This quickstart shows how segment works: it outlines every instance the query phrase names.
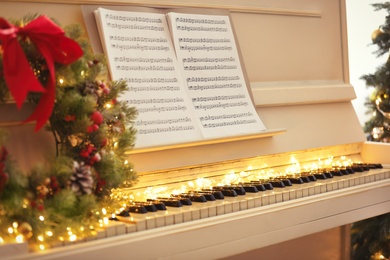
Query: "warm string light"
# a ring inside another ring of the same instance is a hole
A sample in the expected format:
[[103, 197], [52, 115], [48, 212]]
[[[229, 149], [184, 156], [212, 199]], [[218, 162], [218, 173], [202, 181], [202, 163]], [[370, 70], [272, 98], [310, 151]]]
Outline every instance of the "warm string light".
[[[233, 170], [224, 175], [221, 179], [212, 179], [200, 177], [193, 181], [189, 181], [184, 185], [179, 188], [172, 189], [167, 186], [155, 186], [146, 188], [142, 194], [139, 193], [128, 196], [130, 202], [137, 201], [146, 201], [146, 199], [156, 199], [160, 197], [169, 197], [173, 195], [177, 195], [193, 191], [212, 188], [214, 186], [234, 185], [255, 180], [266, 180], [275, 179], [283, 177], [300, 177], [303, 173], [314, 172], [320, 172], [325, 170], [338, 169], [344, 169], [353, 164], [353, 161], [345, 156], [342, 156], [336, 160], [332, 155], [325, 159], [319, 159], [306, 165], [301, 165], [293, 155], [290, 160], [291, 165], [287, 167], [282, 171], [276, 171], [270, 168], [265, 163], [264, 168], [268, 168], [266, 169], [254, 170], [253, 167], [249, 166], [246, 171], [236, 172]], [[116, 194], [116, 197], [124, 199], [125, 193], [118, 192], [122, 195]], [[124, 206], [118, 213], [127, 208]]]

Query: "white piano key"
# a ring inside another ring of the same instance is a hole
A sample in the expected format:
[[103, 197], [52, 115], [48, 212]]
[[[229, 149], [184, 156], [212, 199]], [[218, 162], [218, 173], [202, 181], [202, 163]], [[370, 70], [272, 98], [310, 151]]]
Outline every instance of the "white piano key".
[[[99, 239], [106, 238], [106, 231], [103, 229], [96, 229], [97, 232], [95, 237], [97, 238], [95, 239]], [[70, 243], [72, 242], [66, 241], [64, 241], [65, 245], [66, 243]]]
[[212, 217], [217, 215], [217, 210], [216, 206], [211, 206], [213, 207], [208, 208], [208, 213], [209, 217]]
[[140, 220], [136, 222], [137, 230], [138, 231], [146, 230], [146, 220], [144, 219], [140, 219]]
[[183, 213], [183, 222], [188, 222], [192, 220], [192, 215], [191, 211], [186, 211], [184, 212]]
[[153, 214], [155, 219], [155, 223], [156, 227], [162, 227], [166, 225], [165, 220], [165, 211], [158, 211]]
[[276, 193], [275, 196], [275, 203], [278, 203], [283, 202], [283, 192], [278, 192], [280, 193]]
[[165, 212], [164, 218], [165, 220], [165, 224], [166, 226], [171, 225], [173, 225], [175, 223], [174, 218], [174, 216]]
[[177, 224], [185, 222], [183, 220], [183, 214], [181, 213], [175, 213], [174, 216], [174, 224]]
[[232, 201], [232, 208], [233, 212], [241, 211], [240, 210], [240, 205], [239, 201]]
[[224, 210], [226, 214], [228, 213], [232, 213], [233, 211], [233, 204], [231, 203], [227, 203], [225, 204], [224, 205]]
[[201, 219], [208, 218], [209, 216], [209, 211], [207, 207], [203, 208], [201, 208], [200, 211], [200, 215]]
[[254, 203], [255, 205], [253, 206], [258, 207], [262, 206], [262, 197], [257, 197], [254, 199]]
[[114, 225], [115, 224], [108, 223], [110, 224], [106, 225], [104, 231], [105, 229], [105, 237], [111, 237], [116, 235], [116, 229]]
[[304, 190], [300, 189], [296, 191], [296, 198], [302, 198], [303, 196], [303, 191]]
[[265, 206], [270, 204], [269, 201], [269, 195], [266, 195], [261, 198], [262, 202], [262, 205]]
[[320, 187], [321, 191], [321, 193], [325, 193], [327, 191], [326, 188], [326, 184], [325, 183], [321, 183]]
[[376, 174], [376, 181], [384, 179], [384, 174], [382, 173], [378, 173], [380, 174]]
[[250, 209], [255, 207], [255, 198], [251, 197], [249, 197], [247, 201], [247, 209]]
[[302, 197], [306, 197], [309, 196], [308, 188], [304, 187], [303, 189], [302, 187]]
[[248, 209], [247, 201], [245, 200], [243, 200], [239, 202], [239, 204], [240, 210], [244, 210]]
[[282, 201], [286, 201], [290, 200], [290, 191], [289, 190], [285, 190], [284, 192], [283, 190], [282, 197]]
[[126, 233], [132, 233], [137, 231], [136, 226], [135, 224], [131, 224], [125, 223], [126, 229]]
[[[224, 201], [215, 201], [213, 206], [214, 209], [215, 207], [215, 215], [221, 215], [225, 214], [225, 207], [226, 202]], [[214, 210], [213, 213], [214, 215]]]
[[156, 228], [156, 222], [154, 217], [149, 215], [149, 216], [146, 217], [146, 229], [151, 229]]
[[124, 223], [116, 222], [117, 223], [116, 230], [116, 234], [118, 235], [122, 235], [127, 233], [126, 225]]
[[276, 202], [276, 200], [275, 193], [271, 193], [273, 194], [269, 194], [268, 198], [269, 196], [269, 204], [275, 204]]
[[191, 216], [192, 220], [196, 220], [200, 219], [200, 211], [199, 209], [195, 209], [191, 211]]
[[289, 191], [289, 199], [292, 200], [296, 199], [297, 197], [297, 191], [296, 190], [293, 190]]

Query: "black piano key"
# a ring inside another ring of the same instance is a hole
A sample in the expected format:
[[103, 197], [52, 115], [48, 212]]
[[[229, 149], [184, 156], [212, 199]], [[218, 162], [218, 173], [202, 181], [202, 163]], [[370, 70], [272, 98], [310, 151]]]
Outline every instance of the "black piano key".
[[303, 184], [304, 183], [302, 179], [303, 178], [297, 177], [292, 177], [288, 179], [292, 182], [290, 183], [297, 184]]
[[346, 167], [346, 169], [348, 173], [349, 174], [353, 174], [356, 172], [351, 168], [353, 167], [348, 167], [350, 166]]
[[380, 164], [369, 164], [369, 168], [372, 169], [381, 169], [384, 167]]
[[330, 171], [331, 172], [333, 176], [343, 176], [342, 172], [341, 172], [338, 170], [335, 169]]
[[254, 193], [260, 192], [259, 191], [255, 185], [242, 185], [243, 189], [244, 187], [245, 192]]
[[303, 175], [300, 177], [304, 183], [309, 183], [310, 182], [310, 178], [306, 175]]
[[267, 191], [268, 190], [273, 190], [273, 185], [271, 183], [267, 182], [268, 183], [263, 183], [263, 184]]
[[202, 189], [202, 193], [203, 192], [211, 193], [214, 197], [216, 200], [220, 200], [224, 199], [224, 195], [220, 190], [206, 189]]
[[153, 202], [141, 202], [135, 201], [137, 202], [133, 202], [137, 205], [141, 205], [145, 207], [148, 212], [156, 212], [158, 210], [156, 206]]
[[317, 179], [327, 179], [327, 177], [325, 173], [317, 173], [313, 174]]
[[266, 189], [262, 183], [258, 182], [246, 182], [242, 183], [243, 186], [247, 185], [251, 186], [255, 186], [258, 191], [266, 191]]
[[362, 172], [367, 171], [369, 170], [369, 166], [368, 166], [364, 164], [359, 163], [355, 163], [353, 164], [352, 164], [351, 168], [356, 172]]
[[158, 201], [164, 203], [165, 206], [172, 207], [182, 207], [183, 205], [181, 201], [176, 199], [168, 198], [158, 198], [157, 200], [153, 199], [146, 199], [149, 201]]
[[238, 195], [245, 195], [246, 193], [245, 189], [240, 185], [232, 185], [234, 186], [227, 185], [229, 186], [224, 186], [228, 189], [233, 189], [237, 194]]
[[146, 209], [148, 212], [156, 212], [157, 210], [156, 206], [152, 203], [145, 203], [147, 204], [143, 204], [143, 205]]
[[188, 206], [192, 205], [192, 201], [191, 198], [181, 197], [176, 198], [183, 204], [181, 205], [185, 205]]
[[132, 213], [144, 214], [148, 212], [145, 206], [141, 204], [133, 204], [135, 205], [130, 205], [128, 209], [129, 212]]
[[206, 198], [207, 201], [214, 201], [216, 200], [215, 196], [211, 193], [204, 192], [206, 193], [198, 193], [202, 195]]
[[158, 201], [154, 201], [153, 203], [157, 209], [158, 210], [167, 210], [165, 204], [162, 202]]
[[344, 169], [339, 169], [339, 170], [343, 175], [347, 175], [350, 174], [347, 169], [343, 168]]
[[[198, 194], [180, 194], [176, 197], [183, 198], [186, 198], [193, 202], [207, 202], [207, 200], [204, 195]], [[175, 196], [174, 194], [175, 198], [176, 196], [176, 194]]]
[[216, 186], [212, 188], [220, 191], [221, 191], [224, 196], [230, 197], [234, 197], [238, 196], [236, 191], [233, 189], [228, 189], [227, 187], [221, 186]]
[[130, 213], [126, 210], [121, 211], [119, 214], [116, 215], [123, 217], [130, 217]]
[[[245, 195], [245, 190], [242, 186], [238, 185], [227, 185], [225, 186], [214, 186], [213, 189], [220, 189], [225, 196], [229, 196], [224, 193], [225, 190], [231, 191], [232, 189], [235, 192], [236, 196], [239, 195]], [[234, 193], [230, 195], [230, 196], [234, 196]], [[229, 191], [228, 193], [230, 193]]]
[[317, 178], [313, 175], [308, 175], [309, 180], [313, 182], [313, 181], [317, 181]]
[[278, 188], [282, 188], [286, 187], [284, 183], [282, 181], [274, 180], [270, 180], [269, 183], [271, 183], [273, 187]]
[[251, 183], [260, 184], [262, 184], [265, 188], [267, 190], [273, 190], [273, 185], [267, 180], [260, 180], [256, 181], [251, 181]]
[[290, 180], [288, 179], [281, 179], [279, 180], [283, 182], [285, 186], [292, 186], [292, 184]]
[[329, 171], [325, 171], [324, 174], [327, 178], [333, 178], [334, 177], [332, 173]]

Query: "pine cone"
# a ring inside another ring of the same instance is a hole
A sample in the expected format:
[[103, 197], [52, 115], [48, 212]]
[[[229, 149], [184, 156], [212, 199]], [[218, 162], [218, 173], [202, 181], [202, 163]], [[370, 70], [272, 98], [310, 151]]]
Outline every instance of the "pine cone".
[[92, 192], [93, 185], [94, 181], [93, 179], [91, 170], [89, 166], [85, 165], [84, 164], [83, 162], [79, 163], [75, 161], [74, 162], [73, 173], [70, 179], [71, 183], [71, 187], [72, 191], [80, 195], [87, 194], [91, 194]]

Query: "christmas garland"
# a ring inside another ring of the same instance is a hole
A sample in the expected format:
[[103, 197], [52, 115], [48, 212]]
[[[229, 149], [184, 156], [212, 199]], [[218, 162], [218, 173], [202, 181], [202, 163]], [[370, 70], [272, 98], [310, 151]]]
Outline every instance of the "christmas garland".
[[[7, 132], [0, 130], [0, 243], [19, 241], [28, 241], [32, 250], [43, 249], [68, 241], [72, 241], [95, 235], [105, 215], [110, 208], [115, 208], [115, 202], [110, 199], [110, 189], [131, 186], [137, 178], [132, 166], [125, 158], [125, 152], [131, 149], [134, 143], [135, 133], [132, 123], [136, 115], [136, 110], [117, 99], [128, 88], [124, 82], [106, 82], [106, 68], [103, 57], [92, 55], [80, 26], [72, 25], [63, 30], [45, 16], [29, 16], [12, 23], [0, 18], [0, 101], [6, 101], [11, 94], [18, 108], [23, 104], [24, 95], [29, 102], [37, 104], [37, 108], [27, 120], [37, 120], [36, 130], [47, 122], [46, 129], [52, 132], [56, 145], [57, 157], [41, 166], [35, 166], [29, 173], [22, 172], [18, 169], [16, 161], [6, 150]], [[10, 57], [21, 63], [27, 62], [28, 68], [24, 66], [22, 71], [13, 67]], [[15, 84], [15, 74], [23, 79], [30, 78], [22, 87]], [[50, 114], [41, 113], [44, 107], [50, 110]]]

